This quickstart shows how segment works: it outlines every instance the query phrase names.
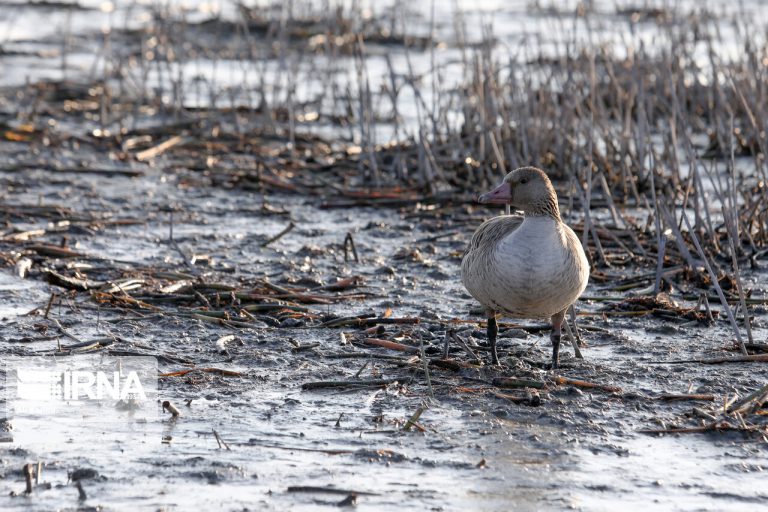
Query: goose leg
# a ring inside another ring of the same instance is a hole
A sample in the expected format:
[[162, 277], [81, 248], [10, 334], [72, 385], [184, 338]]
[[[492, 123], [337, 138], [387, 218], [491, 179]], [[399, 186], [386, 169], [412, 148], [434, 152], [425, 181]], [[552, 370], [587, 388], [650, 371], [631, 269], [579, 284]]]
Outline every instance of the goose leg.
[[490, 346], [491, 354], [491, 363], [494, 365], [498, 365], [499, 361], [497, 353], [496, 345], [498, 330], [496, 319], [496, 312], [492, 310], [487, 311], [488, 316], [487, 329], [487, 334]]
[[558, 367], [559, 353], [561, 338], [561, 328], [567, 309], [557, 313], [551, 317], [552, 329], [550, 336], [552, 344], [552, 367], [553, 369]]

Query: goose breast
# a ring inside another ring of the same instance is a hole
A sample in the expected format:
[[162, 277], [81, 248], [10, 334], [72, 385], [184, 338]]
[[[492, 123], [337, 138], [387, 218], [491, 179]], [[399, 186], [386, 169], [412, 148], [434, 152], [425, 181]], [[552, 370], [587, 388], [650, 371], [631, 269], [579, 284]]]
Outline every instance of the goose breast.
[[586, 287], [589, 270], [589, 265], [578, 238], [568, 226], [558, 220], [548, 217], [536, 217], [500, 216], [486, 222], [476, 231], [462, 264], [462, 282], [473, 297], [487, 308], [518, 317], [549, 317], [566, 308], [577, 299]]

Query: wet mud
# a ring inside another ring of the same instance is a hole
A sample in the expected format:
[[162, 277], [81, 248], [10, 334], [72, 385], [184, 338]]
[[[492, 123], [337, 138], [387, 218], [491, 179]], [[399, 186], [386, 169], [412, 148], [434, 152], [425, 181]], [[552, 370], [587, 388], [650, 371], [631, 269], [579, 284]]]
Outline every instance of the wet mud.
[[[350, 21], [340, 10], [333, 34], [315, 16], [282, 27], [266, 10], [244, 10], [245, 19], [191, 14], [176, 26], [161, 17], [148, 28], [130, 11], [108, 39], [128, 62], [148, 53], [143, 86], [132, 89], [130, 76], [95, 81], [83, 70], [95, 39], [74, 37], [52, 63], [59, 40], [45, 30], [37, 41], [14, 40], [0, 56], [10, 69], [0, 94], [0, 351], [4, 357], [74, 359], [89, 355], [153, 357], [159, 368], [157, 414], [140, 436], [121, 439], [100, 428], [59, 429], [53, 416], [37, 432], [6, 413], [0, 434], [0, 509], [7, 510], [491, 510], [616, 510], [758, 510], [766, 501], [766, 310], [768, 291], [760, 203], [765, 190], [751, 166], [760, 166], [757, 141], [739, 139], [737, 217], [752, 211], [743, 245], [740, 276], [730, 272], [729, 237], [717, 210], [686, 232], [677, 216], [695, 208], [718, 180], [737, 182], [721, 165], [692, 185], [678, 168], [674, 180], [653, 170], [617, 192], [626, 172], [613, 157], [632, 146], [588, 147], [607, 182], [586, 188], [554, 160], [583, 158], [584, 147], [533, 126], [500, 150], [550, 162], [565, 219], [585, 241], [593, 266], [589, 287], [576, 305], [580, 359], [564, 341], [560, 369], [550, 370], [549, 325], [536, 320], [500, 319], [499, 367], [490, 366], [483, 314], [459, 282], [461, 256], [476, 226], [502, 211], [477, 205], [472, 198], [516, 158], [466, 156], [449, 140], [431, 144], [417, 137], [380, 144], [372, 130], [375, 118], [396, 136], [413, 117], [408, 113], [362, 112], [367, 128], [346, 84], [347, 98], [300, 100], [307, 77], [332, 60], [358, 58]], [[437, 47], [456, 58], [465, 48], [386, 28], [392, 19], [365, 19], [360, 28], [372, 47], [369, 66], [395, 46], [394, 57], [424, 67]], [[271, 83], [244, 104], [240, 73], [214, 84], [208, 71], [259, 56], [269, 80], [286, 72], [284, 47], [311, 55], [293, 68], [296, 98]], [[684, 232], [663, 234], [667, 252], [659, 251], [655, 223], [665, 210], [651, 207], [649, 175], [674, 187], [693, 186], [696, 203], [679, 206], [677, 190], [668, 197], [671, 214], [661, 220]], [[41, 3], [31, 6], [74, 24], [110, 21], [109, 8]], [[669, 21], [668, 9], [626, 8], [607, 20], [631, 18], [638, 31]], [[194, 40], [187, 63], [166, 67], [179, 30]], [[721, 135], [696, 139], [691, 151], [725, 159]], [[692, 233], [698, 233], [717, 271], [715, 283], [694, 252]], [[532, 21], [561, 16], [554, 8], [525, 11]], [[173, 95], [174, 75], [202, 86]], [[257, 46], [243, 46], [239, 31], [254, 31]], [[555, 98], [539, 114], [555, 114], [563, 102]], [[728, 311], [746, 340], [742, 354]], [[561, 156], [550, 153], [547, 145], [566, 144]], [[607, 138], [616, 125], [606, 120], [600, 128]], [[635, 79], [619, 72], [619, 89]], [[215, 85], [225, 88], [229, 97], [212, 95]], [[750, 320], [751, 340], [744, 333], [745, 315]], [[701, 101], [709, 88], [691, 89]], [[720, 291], [731, 309], [720, 306]]]
[[[501, 369], [478, 363], [450, 336], [448, 359], [441, 358], [447, 331], [457, 333], [483, 362], [488, 362], [482, 319], [458, 280], [460, 255], [476, 224], [496, 212], [470, 205], [438, 209], [388, 208], [320, 209], [318, 201], [294, 195], [263, 194], [188, 185], [189, 174], [151, 171], [142, 177], [64, 175], [44, 170], [1, 175], [8, 189], [3, 206], [14, 219], [14, 233], [34, 233], [24, 240], [3, 239], [3, 349], [6, 354], [78, 357], [77, 340], [108, 340], [84, 350], [158, 357], [161, 397], [180, 409], [177, 419], [163, 412], [159, 437], [123, 447], [93, 444], [95, 432], [66, 432], [31, 451], [22, 445], [4, 452], [4, 508], [93, 506], [181, 509], [203, 505], [222, 508], [324, 509], [352, 499], [358, 508], [507, 509], [609, 508], [617, 501], [668, 508], [739, 510], [761, 502], [764, 447], [759, 432], [712, 432], [651, 435], [641, 430], [691, 427], [706, 422], [692, 412], [700, 408], [714, 415], [728, 397], [747, 395], [760, 385], [761, 363], [666, 363], [724, 355], [731, 333], [723, 318], [711, 325], [682, 317], [674, 320], [605, 307], [606, 301], [585, 299], [578, 303], [583, 361], [565, 346], [560, 370], [549, 370], [547, 325], [504, 319], [500, 334]], [[21, 465], [38, 460], [45, 462], [44, 480], [53, 486], [29, 496], [9, 496], [24, 489]], [[81, 480], [88, 497], [81, 503], [69, 472], [91, 468], [99, 475]], [[51, 285], [49, 271], [88, 283], [84, 290], [67, 281]], [[616, 296], [593, 283], [584, 295], [597, 298]], [[389, 339], [399, 351], [367, 344], [369, 339]], [[133, 280], [140, 285], [124, 293], [107, 289]], [[530, 386], [508, 388], [504, 379], [527, 379]], [[19, 260], [32, 262], [24, 280], [19, 277]], [[753, 325], [756, 339], [765, 336], [759, 314]], [[296, 227], [265, 247], [265, 243], [291, 223]], [[349, 233], [359, 261], [343, 246]], [[249, 304], [267, 306], [242, 315]], [[54, 248], [73, 253], [57, 257]], [[170, 203], [174, 204], [172, 241]]]

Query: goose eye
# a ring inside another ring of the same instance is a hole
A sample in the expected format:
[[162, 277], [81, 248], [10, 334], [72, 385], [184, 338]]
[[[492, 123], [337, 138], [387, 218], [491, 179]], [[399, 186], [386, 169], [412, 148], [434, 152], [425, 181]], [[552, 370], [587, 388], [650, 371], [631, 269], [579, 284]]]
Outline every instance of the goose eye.
[[524, 184], [528, 182], [528, 178], [522, 178], [520, 181], [521, 184]]

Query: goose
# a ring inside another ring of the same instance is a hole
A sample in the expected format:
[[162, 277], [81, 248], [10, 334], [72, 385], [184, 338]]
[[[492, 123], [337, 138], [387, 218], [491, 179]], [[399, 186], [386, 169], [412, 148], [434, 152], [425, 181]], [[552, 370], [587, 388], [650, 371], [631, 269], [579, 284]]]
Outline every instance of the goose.
[[556, 192], [544, 171], [534, 167], [522, 167], [507, 174], [500, 185], [479, 197], [479, 203], [509, 205], [514, 209], [522, 211], [523, 215], [501, 215], [486, 221], [474, 232], [462, 261], [461, 280], [468, 292], [484, 307], [487, 314], [487, 335], [489, 340], [492, 365], [499, 365], [496, 345], [498, 330], [496, 319], [498, 314], [520, 318], [551, 318], [552, 368], [557, 368], [563, 319], [567, 310], [585, 290], [589, 276], [590, 266], [578, 237], [561, 219]]

